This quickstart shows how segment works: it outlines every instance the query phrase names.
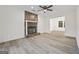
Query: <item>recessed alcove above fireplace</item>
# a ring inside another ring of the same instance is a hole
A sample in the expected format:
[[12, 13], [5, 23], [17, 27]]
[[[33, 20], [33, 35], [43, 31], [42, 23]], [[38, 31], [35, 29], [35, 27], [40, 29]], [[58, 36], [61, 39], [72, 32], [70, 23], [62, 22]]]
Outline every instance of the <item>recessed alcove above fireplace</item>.
[[33, 36], [33, 35], [37, 34], [37, 27], [38, 15], [27, 11], [25, 11], [25, 23], [24, 21], [25, 25], [24, 27], [25, 29], [25, 37], [29, 36]]

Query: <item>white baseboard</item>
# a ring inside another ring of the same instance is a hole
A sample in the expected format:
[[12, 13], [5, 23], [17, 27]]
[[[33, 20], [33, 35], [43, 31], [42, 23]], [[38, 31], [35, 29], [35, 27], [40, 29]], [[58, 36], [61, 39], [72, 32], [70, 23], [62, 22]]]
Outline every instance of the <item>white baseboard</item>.
[[24, 37], [23, 35], [22, 37], [14, 38], [10, 39], [2, 40], [0, 42], [1, 43], [14, 40], [21, 39], [25, 38]]
[[76, 38], [76, 36], [74, 35], [64, 33], [66, 34], [63, 34], [67, 37], [72, 37]]

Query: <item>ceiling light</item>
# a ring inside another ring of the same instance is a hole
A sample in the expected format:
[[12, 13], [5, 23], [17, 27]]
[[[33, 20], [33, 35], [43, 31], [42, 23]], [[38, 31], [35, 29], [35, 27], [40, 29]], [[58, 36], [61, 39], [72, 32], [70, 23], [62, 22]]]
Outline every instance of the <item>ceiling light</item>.
[[46, 10], [43, 11], [46, 12]]
[[44, 12], [45, 14], [47, 10], [44, 10]]

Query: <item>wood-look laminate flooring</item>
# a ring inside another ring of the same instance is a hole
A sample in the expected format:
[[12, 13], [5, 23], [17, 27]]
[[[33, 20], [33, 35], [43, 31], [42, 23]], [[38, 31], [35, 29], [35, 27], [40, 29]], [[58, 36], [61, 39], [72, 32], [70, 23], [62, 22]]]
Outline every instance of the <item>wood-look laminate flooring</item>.
[[[78, 48], [77, 47], [76, 39], [65, 37], [64, 38], [64, 33], [62, 32], [53, 32], [51, 33], [46, 33], [42, 34], [32, 37], [21, 39], [19, 39], [7, 42], [3, 43], [0, 44], [0, 51], [4, 51], [5, 52], [6, 50], [8, 54], [78, 54], [79, 52]], [[3, 52], [0, 52], [1, 53]]]

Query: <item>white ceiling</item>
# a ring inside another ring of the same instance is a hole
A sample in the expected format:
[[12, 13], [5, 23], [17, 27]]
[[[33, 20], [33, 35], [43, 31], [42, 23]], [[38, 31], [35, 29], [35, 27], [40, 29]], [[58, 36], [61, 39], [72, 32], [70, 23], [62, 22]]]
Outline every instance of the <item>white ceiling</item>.
[[[39, 14], [50, 17], [63, 16], [68, 13], [72, 11], [75, 11], [76, 7], [77, 6], [71, 5], [55, 5], [49, 9], [53, 9], [53, 11], [52, 12], [48, 11], [45, 13], [42, 11], [39, 12], [35, 11], [31, 11], [34, 10], [40, 10], [41, 8], [37, 5], [22, 5], [24, 6], [19, 6], [23, 9], [34, 13]], [[32, 6], [33, 8], [34, 9], [31, 8]]]

